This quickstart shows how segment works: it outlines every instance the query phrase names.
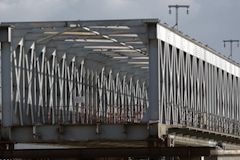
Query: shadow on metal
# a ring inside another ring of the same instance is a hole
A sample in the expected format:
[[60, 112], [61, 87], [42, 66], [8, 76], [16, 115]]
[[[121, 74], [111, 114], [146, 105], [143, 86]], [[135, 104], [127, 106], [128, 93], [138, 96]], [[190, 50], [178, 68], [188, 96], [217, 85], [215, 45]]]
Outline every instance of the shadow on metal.
[[210, 156], [211, 152], [214, 148], [206, 147], [162, 147], [160, 148], [85, 148], [63, 149], [30, 149], [22, 150], [24, 149], [12, 150], [1, 150], [0, 153], [0, 157], [3, 158], [22, 158], [26, 159], [31, 158], [65, 158], [63, 159], [70, 158], [74, 158], [89, 159], [105, 157], [122, 157], [120, 158], [127, 157], [135, 157], [142, 158], [155, 157], [155, 158], [163, 156], [168, 157], [193, 157], [206, 156]]

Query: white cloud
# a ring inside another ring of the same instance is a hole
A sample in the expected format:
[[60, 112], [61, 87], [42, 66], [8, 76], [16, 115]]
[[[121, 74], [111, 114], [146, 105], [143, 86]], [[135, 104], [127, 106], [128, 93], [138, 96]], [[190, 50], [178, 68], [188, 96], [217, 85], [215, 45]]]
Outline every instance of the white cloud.
[[[170, 15], [168, 13], [168, 4], [190, 4], [190, 14], [187, 16], [184, 10], [179, 10], [179, 29], [193, 37], [208, 44], [217, 50], [227, 52], [222, 46], [222, 40], [228, 38], [233, 38], [240, 39], [240, 31], [239, 33], [240, 23], [238, 20], [238, 15], [240, 15], [240, 0], [234, 0], [223, 0], [211, 1], [207, 0], [0, 0], [0, 21], [23, 21], [68, 20], [101, 19], [115, 19], [119, 18], [123, 19], [134, 18], [160, 18], [162, 22], [167, 22], [172, 26], [175, 22], [174, 14]], [[234, 54], [234, 56], [240, 59], [240, 54]], [[234, 53], [238, 50], [234, 49]]]

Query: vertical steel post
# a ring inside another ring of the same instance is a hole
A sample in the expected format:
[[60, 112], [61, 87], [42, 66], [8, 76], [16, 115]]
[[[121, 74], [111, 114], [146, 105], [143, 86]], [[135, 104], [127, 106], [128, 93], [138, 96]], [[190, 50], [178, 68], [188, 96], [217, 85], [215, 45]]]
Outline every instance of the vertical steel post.
[[1, 52], [1, 74], [2, 82], [1, 80], [2, 92], [1, 94], [2, 98], [2, 124], [1, 136], [5, 138], [10, 138], [10, 134], [9, 129], [12, 125], [12, 111], [11, 92], [11, 67], [11, 30], [10, 26], [0, 26], [0, 32]]
[[177, 31], [178, 29], [178, 5], [176, 5], [176, 24], [175, 24]]
[[233, 43], [237, 43], [237, 47], [239, 47], [239, 40], [235, 40], [229, 39], [231, 40], [223, 40], [224, 44], [224, 48], [226, 45], [226, 43], [230, 43], [230, 53], [229, 58], [233, 58], [232, 57]]
[[156, 34], [157, 28], [156, 29], [157, 24], [155, 23], [150, 23], [152, 24], [148, 24], [148, 30], [149, 38], [148, 36], [149, 42], [149, 46], [148, 50], [149, 56], [149, 121], [159, 122], [159, 117], [160, 117], [159, 112], [160, 102], [159, 104], [160, 96], [159, 86], [160, 80], [160, 71], [159, 73], [160, 65], [160, 60], [158, 50], [158, 45], [157, 32]]

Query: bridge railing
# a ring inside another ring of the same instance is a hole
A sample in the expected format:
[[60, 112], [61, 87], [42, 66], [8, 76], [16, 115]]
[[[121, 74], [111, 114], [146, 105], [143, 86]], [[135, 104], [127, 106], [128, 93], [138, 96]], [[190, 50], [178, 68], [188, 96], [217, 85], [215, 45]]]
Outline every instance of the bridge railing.
[[186, 107], [188, 106], [182, 107], [179, 105], [175, 105], [177, 106], [173, 107], [173, 110], [177, 110], [179, 113], [179, 119], [176, 121], [172, 121], [171, 124], [175, 124], [180, 125], [183, 127], [191, 127], [199, 129], [207, 130], [212, 131], [218, 133], [232, 134], [233, 135], [240, 136], [240, 121], [237, 121], [233, 119], [228, 118], [218, 115], [205, 112], [197, 111], [192, 108]]

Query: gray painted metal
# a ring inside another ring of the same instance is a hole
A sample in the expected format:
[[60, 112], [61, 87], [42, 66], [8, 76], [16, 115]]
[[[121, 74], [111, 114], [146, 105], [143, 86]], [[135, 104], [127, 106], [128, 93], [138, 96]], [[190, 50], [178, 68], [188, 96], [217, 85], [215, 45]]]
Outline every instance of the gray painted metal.
[[4, 127], [8, 127], [12, 126], [12, 107], [11, 103], [12, 93], [11, 94], [12, 89], [11, 78], [12, 78], [10, 72], [11, 74], [11, 54], [12, 50], [10, 42], [11, 42], [11, 31], [9, 26], [2, 26], [1, 28], [0, 26], [1, 44], [1, 79], [2, 85], [1, 83], [2, 99], [1, 105], [2, 107], [2, 126]]
[[[196, 128], [230, 135], [239, 136], [239, 98], [240, 86], [239, 82], [240, 72], [239, 65], [219, 55], [214, 51], [163, 25], [157, 20], [125, 20], [91, 21], [47, 22], [37, 22], [5, 23], [1, 32], [9, 31], [5, 35], [11, 35], [11, 40], [6, 42], [3, 38], [9, 36], [1, 36], [1, 51], [2, 105], [3, 109], [2, 127], [10, 127], [8, 131], [1, 129], [5, 134], [1, 136], [18, 142], [47, 141], [57, 142], [58, 140], [69, 141], [83, 141], [104, 139], [113, 140], [145, 140], [150, 136], [162, 135], [158, 124]], [[132, 132], [126, 132], [124, 125], [128, 123], [128, 129]], [[14, 26], [12, 30], [6, 29], [6, 25]], [[104, 128], [104, 133], [100, 133], [100, 126]], [[63, 135], [60, 126], [64, 126]]]
[[160, 94], [159, 90], [160, 86], [160, 71], [158, 70], [162, 69], [158, 66], [160, 66], [160, 57], [159, 59], [160, 54], [158, 52], [158, 41], [156, 37], [156, 28], [155, 24], [151, 24], [150, 26], [149, 24], [149, 31], [148, 29], [149, 35], [149, 78], [149, 103], [151, 107], [149, 109], [149, 121], [154, 123], [159, 122], [159, 114], [160, 110], [161, 110], [159, 106], [160, 106], [159, 102], [160, 98]]

